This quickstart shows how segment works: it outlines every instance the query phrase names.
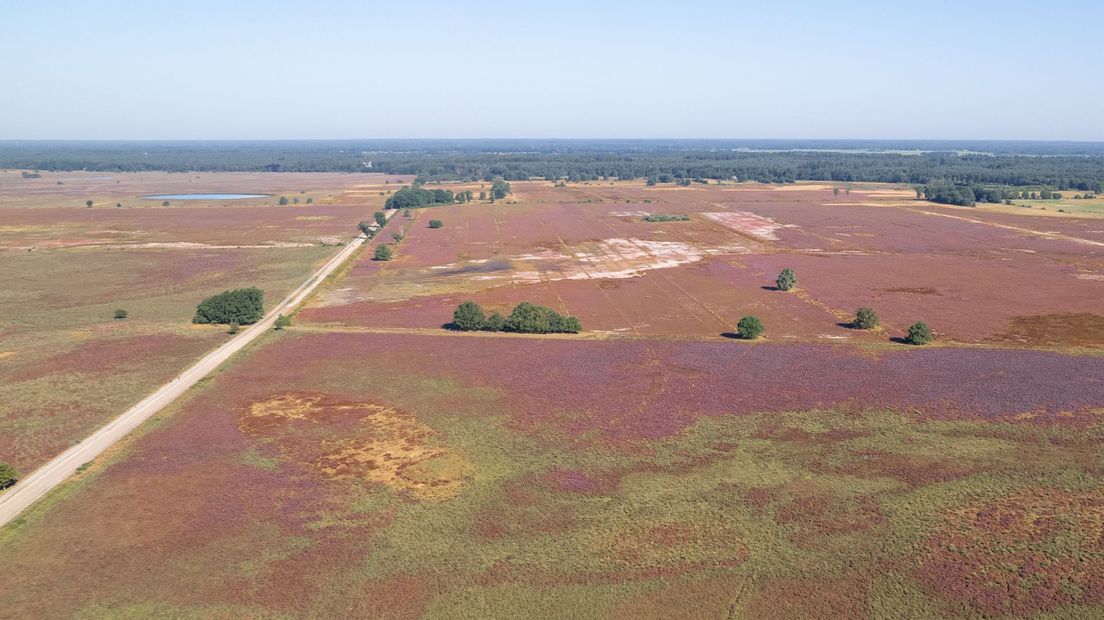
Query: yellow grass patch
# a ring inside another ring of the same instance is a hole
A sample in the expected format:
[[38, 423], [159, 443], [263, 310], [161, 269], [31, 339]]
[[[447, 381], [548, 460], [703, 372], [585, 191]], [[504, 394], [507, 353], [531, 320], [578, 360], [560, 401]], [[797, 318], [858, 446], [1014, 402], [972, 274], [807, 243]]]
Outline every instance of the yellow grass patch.
[[446, 447], [437, 432], [408, 414], [391, 407], [370, 403], [341, 403], [324, 396], [288, 394], [252, 403], [239, 420], [239, 428], [249, 435], [273, 438], [284, 454], [330, 478], [355, 478], [377, 483], [422, 500], [440, 500], [454, 497], [471, 477], [472, 467], [468, 460]]

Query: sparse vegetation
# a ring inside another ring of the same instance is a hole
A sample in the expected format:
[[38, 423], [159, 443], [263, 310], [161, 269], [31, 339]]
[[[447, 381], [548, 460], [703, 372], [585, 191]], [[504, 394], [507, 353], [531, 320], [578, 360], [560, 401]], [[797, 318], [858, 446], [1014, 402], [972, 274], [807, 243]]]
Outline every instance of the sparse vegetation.
[[860, 307], [856, 312], [855, 318], [853, 322], [853, 327], [864, 330], [872, 329], [878, 326], [879, 320], [875, 311], [867, 307]]
[[736, 333], [737, 337], [747, 340], [753, 340], [757, 338], [763, 333], [764, 329], [762, 323], [758, 317], [752, 315], [748, 315], [743, 317], [738, 321]]
[[776, 285], [779, 291], [789, 291], [796, 285], [797, 281], [795, 272], [789, 268], [784, 268], [776, 279]]
[[907, 342], [914, 345], [923, 345], [928, 344], [934, 341], [934, 336], [931, 330], [927, 324], [923, 322], [917, 322], [909, 327], [906, 339]]
[[196, 313], [193, 319], [193, 323], [202, 324], [226, 324], [230, 323], [251, 324], [261, 319], [263, 315], [263, 291], [254, 287], [226, 291], [207, 298], [198, 305]]

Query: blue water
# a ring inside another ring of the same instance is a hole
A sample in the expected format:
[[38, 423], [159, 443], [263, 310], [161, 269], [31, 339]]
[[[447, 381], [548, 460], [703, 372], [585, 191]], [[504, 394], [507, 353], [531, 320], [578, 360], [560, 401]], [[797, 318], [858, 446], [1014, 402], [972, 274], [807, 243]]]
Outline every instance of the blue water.
[[141, 196], [145, 199], [158, 200], [230, 200], [265, 197], [268, 195], [255, 194], [215, 193], [198, 193], [194, 194], [166, 194]]

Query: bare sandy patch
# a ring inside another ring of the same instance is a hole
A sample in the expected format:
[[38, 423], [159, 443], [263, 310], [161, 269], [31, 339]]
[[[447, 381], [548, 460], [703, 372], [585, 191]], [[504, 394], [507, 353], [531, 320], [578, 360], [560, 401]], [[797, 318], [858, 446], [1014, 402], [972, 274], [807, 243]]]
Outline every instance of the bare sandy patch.
[[344, 403], [319, 395], [286, 394], [251, 404], [239, 419], [239, 428], [248, 435], [273, 439], [284, 454], [330, 478], [355, 478], [381, 484], [405, 495], [424, 500], [441, 500], [454, 497], [471, 477], [473, 467], [465, 458], [446, 447], [439, 434], [410, 415], [391, 407], [370, 403]]
[[780, 240], [775, 231], [785, 228], [792, 228], [797, 226], [781, 224], [770, 218], [744, 211], [727, 211], [725, 212], [712, 212], [700, 214], [707, 218], [721, 224], [737, 232], [756, 237], [764, 240], [773, 241]]

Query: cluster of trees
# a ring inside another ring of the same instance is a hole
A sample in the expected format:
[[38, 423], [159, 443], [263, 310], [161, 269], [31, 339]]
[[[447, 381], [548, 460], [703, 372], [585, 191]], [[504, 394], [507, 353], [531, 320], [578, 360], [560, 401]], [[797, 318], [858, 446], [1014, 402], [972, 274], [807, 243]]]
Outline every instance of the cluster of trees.
[[454, 312], [449, 328], [464, 331], [504, 331], [520, 333], [578, 333], [582, 328], [580, 321], [575, 317], [561, 314], [550, 308], [525, 302], [519, 303], [506, 318], [497, 312], [487, 315], [479, 305], [472, 301], [465, 301], [458, 306]]
[[917, 189], [917, 197], [923, 197], [933, 202], [962, 206], [974, 206], [977, 202], [992, 203], [998, 203], [1003, 202], [1011, 205], [1011, 200], [1022, 199], [1038, 199], [1049, 200], [1062, 198], [1061, 192], [1045, 189], [1037, 191], [1020, 190], [1009, 188], [995, 188], [940, 180]]
[[385, 209], [395, 209], [418, 208], [438, 204], [453, 204], [456, 200], [453, 191], [439, 189], [431, 190], [416, 186], [413, 187], [404, 187], [392, 194], [385, 202]]
[[255, 287], [225, 291], [204, 299], [198, 306], [192, 322], [199, 324], [251, 324], [263, 318], [263, 292]]
[[679, 221], [689, 221], [689, 216], [684, 214], [649, 214], [643, 218], [644, 221], [653, 223]]
[[960, 184], [994, 186], [1033, 186], [1096, 193], [1104, 193], [1104, 143], [907, 141], [619, 140], [564, 141], [520, 140], [377, 140], [369, 141], [169, 142], [0, 142], [0, 168], [42, 170], [140, 171], [145, 170], [190, 171], [344, 171], [420, 175], [423, 180], [508, 181], [536, 178], [577, 181], [644, 178], [703, 179], [779, 182], [810, 180], [833, 182], [872, 181], [926, 185], [944, 178]]

